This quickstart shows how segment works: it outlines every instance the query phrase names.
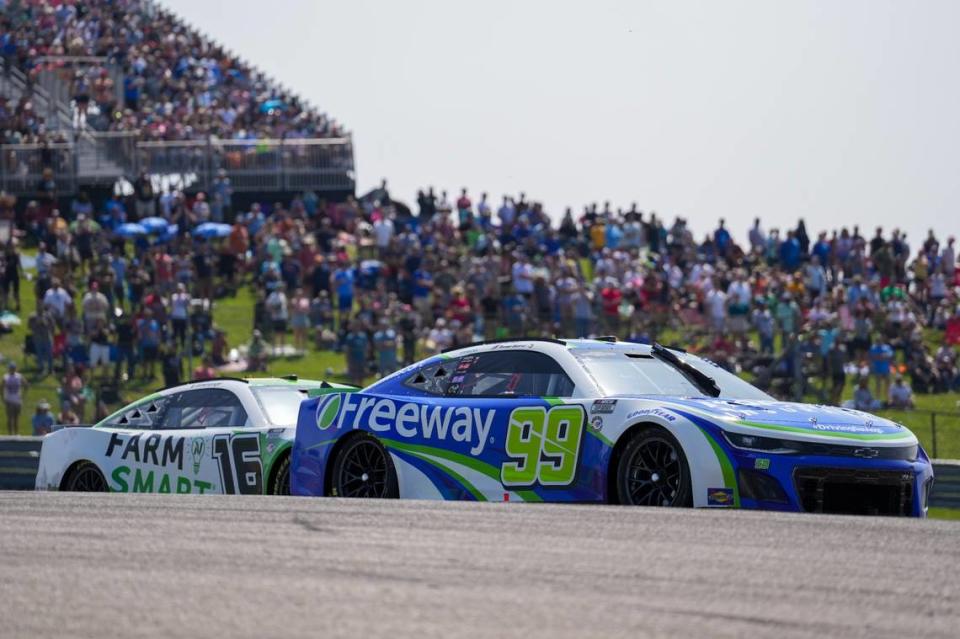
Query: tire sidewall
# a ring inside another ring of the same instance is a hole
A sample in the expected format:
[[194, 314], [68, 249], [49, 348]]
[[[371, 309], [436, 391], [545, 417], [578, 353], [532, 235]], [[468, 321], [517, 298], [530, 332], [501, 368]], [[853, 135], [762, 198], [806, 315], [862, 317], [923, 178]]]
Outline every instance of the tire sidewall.
[[[273, 480], [270, 487], [270, 494], [275, 495], [290, 495], [290, 479], [291, 457], [291, 453], [286, 453], [277, 466], [273, 474]], [[281, 492], [281, 487], [284, 477], [286, 477], [287, 485], [287, 492]]]
[[351, 437], [339, 450], [333, 462], [333, 470], [331, 476], [331, 496], [341, 496], [339, 488], [339, 482], [344, 462], [350, 452], [361, 443], [373, 443], [380, 449], [386, 461], [387, 471], [385, 495], [381, 498], [390, 499], [395, 499], [399, 497], [398, 479], [391, 455], [377, 438], [367, 433], [360, 433]]
[[632, 435], [619, 457], [616, 472], [616, 485], [618, 502], [623, 505], [633, 505], [626, 499], [629, 463], [638, 449], [645, 443], [651, 440], [657, 439], [669, 442], [676, 452], [679, 458], [681, 469], [681, 485], [676, 498], [670, 507], [692, 507], [692, 486], [688, 461], [682, 447], [673, 435], [667, 431], [657, 427], [650, 427], [639, 431]]
[[93, 462], [85, 461], [77, 465], [71, 472], [66, 483], [66, 492], [93, 492], [79, 490], [75, 487], [77, 478], [82, 472], [95, 472], [99, 474], [107, 490], [101, 492], [109, 492], [109, 486], [106, 481], [105, 477], [98, 467]]

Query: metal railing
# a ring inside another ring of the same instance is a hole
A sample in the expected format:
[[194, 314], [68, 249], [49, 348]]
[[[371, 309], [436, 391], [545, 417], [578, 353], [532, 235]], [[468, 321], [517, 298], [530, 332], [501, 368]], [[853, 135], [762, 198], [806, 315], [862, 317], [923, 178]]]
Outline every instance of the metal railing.
[[929, 506], [939, 508], [960, 509], [960, 461], [939, 460], [934, 462], [934, 485], [929, 500]]
[[58, 80], [45, 72], [32, 79], [15, 67], [11, 67], [1, 74], [0, 88], [6, 97], [16, 99], [27, 97], [34, 103], [34, 112], [44, 118], [46, 127], [50, 131], [70, 131], [73, 127], [74, 116], [72, 107], [69, 99], [64, 100], [63, 91]]
[[916, 435], [932, 458], [944, 457], [949, 459], [960, 458], [960, 412], [934, 411], [918, 409], [910, 410], [877, 410], [876, 415], [901, 423], [912, 431]]
[[44, 178], [46, 169], [50, 170], [59, 190], [71, 191], [75, 189], [76, 181], [75, 146], [71, 143], [50, 143], [46, 144], [17, 144], [0, 146], [0, 190], [17, 194], [37, 194], [40, 190], [40, 181]]
[[201, 141], [163, 142], [141, 142], [136, 145], [136, 170], [154, 175], [181, 176], [183, 183], [195, 182], [201, 188], [209, 188], [221, 169], [229, 176], [234, 191], [243, 192], [260, 191], [352, 190], [354, 182], [352, 140], [347, 137], [323, 139], [266, 139], [243, 141], [213, 139]]
[[230, 140], [164, 141], [138, 141], [139, 132], [105, 132], [87, 134], [72, 143], [1, 145], [0, 189], [17, 194], [35, 194], [46, 167], [52, 169], [59, 193], [70, 193], [83, 184], [101, 183], [106, 179], [134, 179], [141, 171], [150, 175], [167, 177], [169, 182], [209, 191], [221, 169], [229, 176], [234, 192], [329, 190], [354, 190], [353, 148], [351, 138]]
[[0, 437], [0, 490], [30, 490], [34, 489], [43, 438], [24, 436]]

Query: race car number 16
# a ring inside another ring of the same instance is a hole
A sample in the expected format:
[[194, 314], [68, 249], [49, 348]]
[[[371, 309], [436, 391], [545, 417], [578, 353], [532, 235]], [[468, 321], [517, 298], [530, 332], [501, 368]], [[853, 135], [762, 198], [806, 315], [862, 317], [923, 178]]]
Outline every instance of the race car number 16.
[[217, 434], [213, 439], [213, 456], [218, 462], [222, 491], [226, 494], [263, 494], [263, 477], [259, 437], [256, 433], [233, 434]]
[[529, 486], [537, 483], [547, 486], [565, 486], [573, 482], [577, 466], [585, 418], [583, 409], [579, 406], [555, 406], [548, 411], [543, 407], [524, 407], [514, 409], [510, 415], [505, 442], [505, 451], [514, 461], [504, 462], [501, 467], [501, 483], [505, 486]]

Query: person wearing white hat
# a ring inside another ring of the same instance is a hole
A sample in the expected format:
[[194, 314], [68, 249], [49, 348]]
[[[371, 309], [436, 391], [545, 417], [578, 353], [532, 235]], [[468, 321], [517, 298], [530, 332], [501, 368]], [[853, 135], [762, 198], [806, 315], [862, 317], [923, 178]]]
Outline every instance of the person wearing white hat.
[[55, 421], [51, 412], [49, 403], [46, 399], [42, 399], [37, 405], [35, 414], [32, 418], [32, 430], [34, 436], [42, 436], [51, 432]]

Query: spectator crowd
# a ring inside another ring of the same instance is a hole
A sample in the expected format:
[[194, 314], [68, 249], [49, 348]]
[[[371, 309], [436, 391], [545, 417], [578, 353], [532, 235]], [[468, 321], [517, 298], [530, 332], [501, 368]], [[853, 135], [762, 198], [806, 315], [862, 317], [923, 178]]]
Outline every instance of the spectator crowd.
[[[2, 300], [7, 310], [19, 310], [20, 244], [36, 245], [35, 309], [26, 309], [29, 337], [26, 350], [35, 358], [37, 375], [62, 374], [60, 420], [88, 420], [105, 411], [100, 391], [133, 378], [152, 379], [159, 371], [168, 385], [184, 380], [184, 359], [198, 363], [191, 376], [206, 378], [225, 370], [264, 370], [271, 357], [330, 350], [344, 353], [346, 375], [356, 384], [452, 346], [509, 336], [616, 336], [627, 341], [677, 343], [751, 379], [777, 396], [841, 403], [847, 383], [855, 384], [851, 404], [864, 409], [913, 406], [913, 395], [960, 389], [957, 355], [960, 332], [955, 238], [939, 239], [933, 231], [915, 248], [900, 231], [877, 228], [868, 238], [857, 227], [809, 233], [802, 220], [792, 229], [766, 228], [756, 219], [741, 244], [722, 221], [698, 239], [683, 217], [667, 224], [655, 213], [591, 203], [576, 216], [569, 208], [557, 223], [524, 194], [492, 203], [484, 193], [476, 201], [465, 188], [454, 198], [429, 188], [418, 193], [415, 210], [393, 200], [385, 185], [359, 200], [327, 202], [308, 192], [287, 203], [254, 204], [241, 210], [221, 206], [217, 218], [230, 221], [214, 237], [197, 232], [214, 216], [206, 193], [155, 193], [148, 181], [130, 198], [116, 197], [97, 210], [82, 193], [65, 213], [31, 204], [21, 210], [0, 199], [0, 217], [17, 230], [1, 255]], [[249, 288], [253, 295], [250, 340], [232, 356], [224, 333], [212, 322], [215, 301]], [[163, 218], [163, 233], [128, 236], [120, 231], [144, 215]]]
[[[79, 125], [107, 131], [132, 131], [147, 141], [218, 138], [222, 140], [337, 137], [343, 133], [335, 121], [310, 108], [244, 62], [149, 0], [0, 0], [0, 54], [5, 75], [16, 67], [35, 85], [43, 72], [52, 72], [69, 91]], [[15, 103], [0, 102], [0, 143], [34, 143], [59, 140], [37, 110], [28, 94]]]

